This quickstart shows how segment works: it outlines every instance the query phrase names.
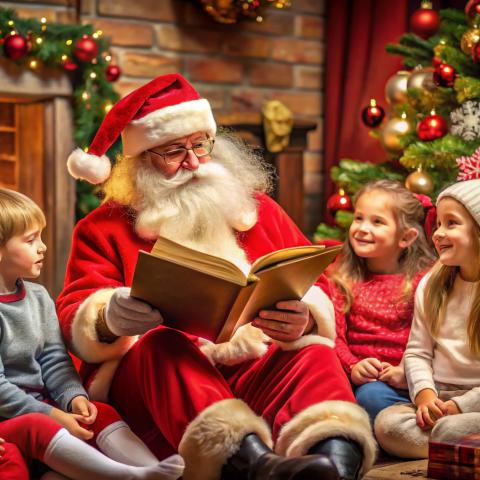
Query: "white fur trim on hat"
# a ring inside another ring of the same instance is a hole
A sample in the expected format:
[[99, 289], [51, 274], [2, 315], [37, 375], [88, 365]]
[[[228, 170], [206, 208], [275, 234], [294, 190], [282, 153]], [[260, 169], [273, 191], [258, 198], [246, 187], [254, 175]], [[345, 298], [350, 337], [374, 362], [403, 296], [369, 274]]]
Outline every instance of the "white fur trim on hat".
[[251, 433], [255, 433], [268, 447], [272, 446], [270, 430], [265, 421], [254, 413], [247, 404], [238, 399], [225, 399], [212, 404], [200, 413], [188, 426], [182, 438], [178, 448], [179, 453], [184, 458], [186, 467], [182, 479], [187, 480], [219, 480], [222, 467], [232, 455], [237, 452], [244, 437]]
[[98, 184], [104, 182], [109, 177], [111, 169], [111, 164], [109, 158], [105, 155], [99, 156], [87, 153], [77, 147], [69, 156], [67, 162], [67, 168], [69, 172], [74, 178], [86, 180], [93, 184]]
[[450, 197], [453, 198], [462, 204], [472, 216], [479, 226], [480, 224], [480, 179], [472, 179], [474, 180], [460, 181], [450, 186], [441, 192], [437, 200], [437, 207], [440, 200], [446, 197]]
[[216, 134], [216, 125], [209, 102], [205, 99], [198, 99], [177, 104], [154, 111], [137, 120], [130, 122], [122, 132], [123, 153], [126, 155], [135, 156], [149, 149], [197, 132], [205, 132], [212, 136]]
[[289, 457], [297, 457], [306, 455], [310, 448], [319, 442], [332, 437], [342, 437], [356, 442], [361, 446], [364, 456], [362, 467], [362, 476], [372, 467], [376, 457], [377, 445], [373, 435], [369, 417], [365, 410], [352, 402], [337, 400], [330, 400], [315, 404], [305, 409], [283, 425], [275, 447], [275, 453]]

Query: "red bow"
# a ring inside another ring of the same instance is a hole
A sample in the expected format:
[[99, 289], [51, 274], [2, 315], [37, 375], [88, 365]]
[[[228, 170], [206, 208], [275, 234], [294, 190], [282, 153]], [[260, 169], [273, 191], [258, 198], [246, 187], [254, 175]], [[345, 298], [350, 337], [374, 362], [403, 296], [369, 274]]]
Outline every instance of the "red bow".
[[419, 200], [422, 205], [424, 209], [425, 214], [424, 223], [424, 230], [428, 241], [430, 241], [433, 233], [436, 227], [436, 209], [431, 200], [431, 198], [426, 195], [422, 194], [413, 194]]

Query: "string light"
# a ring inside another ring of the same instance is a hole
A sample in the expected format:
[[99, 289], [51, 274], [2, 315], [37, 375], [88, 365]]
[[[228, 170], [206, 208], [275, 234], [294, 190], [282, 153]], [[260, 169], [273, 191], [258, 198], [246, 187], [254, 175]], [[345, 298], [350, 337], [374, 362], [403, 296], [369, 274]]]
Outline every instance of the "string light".
[[107, 113], [112, 109], [113, 105], [114, 104], [109, 103], [105, 105], [104, 108], [105, 113]]
[[112, 59], [111, 55], [106, 55], [105, 58], [106, 61], [109, 62], [112, 60]]
[[32, 69], [36, 69], [38, 65], [38, 64], [37, 60], [33, 59], [29, 61], [29, 67]]
[[86, 91], [84, 91], [81, 96], [84, 101], [86, 101], [90, 98], [90, 94]]
[[65, 54], [64, 53], [61, 57], [62, 62], [65, 62], [68, 58], [69, 57]]
[[65, 42], [67, 46], [68, 46], [72, 45], [73, 41], [74, 40], [69, 39]]
[[97, 76], [98, 75], [94, 72], [91, 72], [89, 76], [90, 76], [91, 79], [95, 79]]
[[40, 45], [43, 43], [43, 39], [40, 37], [39, 36], [36, 40], [36, 42], [39, 46]]
[[9, 20], [7, 23], [7, 25], [11, 27], [14, 26], [14, 22], [13, 20]]

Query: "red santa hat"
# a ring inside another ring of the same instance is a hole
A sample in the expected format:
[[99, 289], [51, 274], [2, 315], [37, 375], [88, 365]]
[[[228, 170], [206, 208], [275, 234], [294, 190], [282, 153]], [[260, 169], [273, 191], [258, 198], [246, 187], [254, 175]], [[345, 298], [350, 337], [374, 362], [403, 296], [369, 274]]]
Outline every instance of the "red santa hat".
[[196, 90], [179, 74], [169, 74], [158, 77], [134, 91], [116, 103], [106, 115], [91, 144], [86, 152], [78, 148], [71, 153], [67, 161], [68, 171], [73, 177], [83, 179], [95, 184], [104, 182], [110, 176], [111, 164], [105, 153], [121, 134], [124, 155], [135, 156], [151, 148], [196, 132], [205, 132], [214, 137], [216, 130], [216, 124], [208, 101], [201, 98]]

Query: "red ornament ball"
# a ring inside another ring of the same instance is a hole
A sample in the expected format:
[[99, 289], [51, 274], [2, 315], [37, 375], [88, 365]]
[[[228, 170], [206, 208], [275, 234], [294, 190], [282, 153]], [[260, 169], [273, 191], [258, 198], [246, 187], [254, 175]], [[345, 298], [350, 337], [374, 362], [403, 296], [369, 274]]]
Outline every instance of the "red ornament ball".
[[28, 52], [28, 43], [26, 38], [19, 34], [14, 34], [8, 36], [4, 38], [3, 48], [6, 56], [13, 60], [18, 60], [24, 57]]
[[434, 82], [437, 86], [446, 87], [451, 87], [453, 86], [456, 75], [455, 69], [451, 65], [443, 63], [435, 68], [433, 76]]
[[365, 125], [369, 127], [374, 128], [378, 126], [382, 121], [385, 115], [383, 108], [377, 105], [373, 99], [369, 106], [365, 107], [362, 111], [362, 119]]
[[121, 74], [121, 70], [118, 66], [114, 65], [109, 65], [106, 69], [105, 74], [106, 72], [106, 77], [109, 82], [115, 82], [119, 78]]
[[480, 61], [480, 43], [476, 45], [475, 45], [472, 50], [472, 59], [474, 63], [479, 63]]
[[438, 31], [440, 24], [440, 20], [438, 12], [432, 9], [426, 8], [420, 8], [414, 12], [410, 19], [410, 27], [413, 33], [424, 39], [427, 39], [433, 35]]
[[99, 48], [95, 40], [87, 35], [85, 35], [76, 41], [73, 52], [77, 59], [83, 62], [90, 62], [97, 56]]
[[327, 209], [329, 213], [333, 216], [339, 210], [352, 210], [352, 202], [349, 196], [340, 188], [339, 192], [335, 193], [328, 198], [327, 203]]
[[73, 61], [70, 59], [68, 59], [63, 62], [63, 68], [67, 71], [74, 71], [78, 69], [78, 65]]
[[442, 137], [446, 135], [448, 131], [448, 127], [447, 123], [444, 118], [438, 115], [434, 114], [426, 117], [421, 121], [417, 125], [417, 133], [419, 138], [423, 141], [431, 141]]

